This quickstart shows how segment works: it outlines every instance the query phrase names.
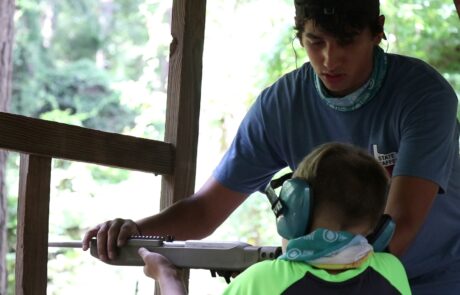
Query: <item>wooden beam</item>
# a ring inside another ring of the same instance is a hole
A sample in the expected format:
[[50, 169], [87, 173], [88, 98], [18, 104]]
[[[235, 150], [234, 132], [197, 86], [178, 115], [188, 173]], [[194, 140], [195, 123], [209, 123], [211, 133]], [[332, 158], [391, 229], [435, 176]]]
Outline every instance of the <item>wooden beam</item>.
[[[160, 208], [164, 209], [176, 202], [193, 194], [195, 186], [196, 165], [199, 125], [199, 119], [201, 95], [202, 63], [204, 40], [206, 0], [173, 0], [171, 32], [173, 39], [170, 45], [170, 55], [168, 81], [167, 106], [165, 132], [165, 141], [173, 144], [175, 148], [174, 174], [170, 175], [163, 175], [162, 182]], [[183, 280], [188, 287], [188, 271], [183, 270], [182, 275]], [[155, 294], [160, 294], [159, 286], [156, 284]]]
[[50, 193], [51, 167], [51, 158], [31, 155], [21, 155], [20, 168], [20, 175], [17, 226], [16, 269], [16, 295], [46, 295], [47, 279], [48, 233]]
[[172, 145], [163, 142], [95, 130], [59, 123], [0, 112], [0, 149], [4, 149], [16, 151], [23, 153], [97, 164], [121, 168], [161, 174], [173, 174], [174, 152]]

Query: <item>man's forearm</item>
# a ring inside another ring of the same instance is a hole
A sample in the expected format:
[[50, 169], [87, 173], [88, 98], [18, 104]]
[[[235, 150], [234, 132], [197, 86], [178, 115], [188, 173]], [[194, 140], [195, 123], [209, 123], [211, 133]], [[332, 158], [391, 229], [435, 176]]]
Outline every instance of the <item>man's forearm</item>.
[[137, 223], [140, 230], [143, 235], [172, 235], [178, 240], [197, 239], [201, 239], [206, 237], [213, 233], [216, 228], [221, 225], [236, 208], [247, 198], [248, 194], [232, 191], [219, 183], [211, 177], [197, 193], [174, 204], [158, 214], [138, 221]]
[[189, 197], [174, 204], [168, 208], [157, 214], [137, 221], [136, 222], [142, 236], [150, 235], [161, 236], [171, 235], [177, 240], [200, 239], [205, 238], [213, 232], [218, 225], [212, 223], [206, 219], [206, 213], [201, 207], [198, 200], [193, 197]]

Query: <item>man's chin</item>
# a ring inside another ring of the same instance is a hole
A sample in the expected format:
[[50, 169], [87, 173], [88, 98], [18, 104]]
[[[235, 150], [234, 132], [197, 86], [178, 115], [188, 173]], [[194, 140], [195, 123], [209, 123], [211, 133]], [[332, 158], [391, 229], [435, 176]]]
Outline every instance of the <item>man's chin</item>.
[[333, 96], [331, 97], [339, 98], [343, 97], [350, 93], [352, 92], [348, 92], [346, 89], [342, 88], [334, 87], [329, 87], [326, 85], [325, 85], [329, 95]]

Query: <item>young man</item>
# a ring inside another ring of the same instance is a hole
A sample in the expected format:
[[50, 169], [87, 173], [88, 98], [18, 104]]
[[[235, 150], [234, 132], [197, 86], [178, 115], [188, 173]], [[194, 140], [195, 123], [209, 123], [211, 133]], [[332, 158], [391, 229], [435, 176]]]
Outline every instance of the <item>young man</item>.
[[[225, 295], [288, 294], [372, 294], [377, 295], [402, 294], [406, 295], [411, 293], [404, 268], [396, 257], [387, 253], [373, 253], [372, 247], [364, 237], [373, 232], [385, 208], [388, 184], [388, 176], [383, 167], [371, 156], [361, 149], [346, 144], [330, 143], [321, 146], [308, 155], [299, 165], [292, 179], [284, 183], [280, 193], [284, 215], [297, 215], [300, 222], [286, 223], [278, 220], [277, 225], [279, 233], [284, 237], [289, 239], [286, 252], [278, 260], [261, 262], [252, 266], [235, 278], [224, 292]], [[146, 275], [158, 281], [163, 294], [185, 294], [185, 290], [178, 274], [178, 270], [162, 256], [140, 248], [139, 252], [146, 264], [144, 271]], [[300, 202], [307, 206], [297, 206]]]
[[285, 75], [262, 92], [244, 119], [232, 144], [209, 180], [192, 196], [153, 216], [137, 221], [117, 219], [103, 223], [88, 231], [83, 240], [83, 248], [87, 250], [89, 239], [97, 235], [100, 242], [99, 255], [108, 259], [114, 255], [117, 244], [121, 246], [130, 234], [173, 234], [179, 239], [198, 239], [211, 234], [252, 192], [263, 189], [275, 173], [287, 165], [294, 171], [303, 157], [319, 145], [333, 141], [350, 143], [365, 149], [387, 168], [391, 181], [386, 211], [395, 221], [398, 226], [389, 248], [391, 252], [401, 258], [410, 279], [413, 294], [460, 294], [460, 179], [459, 138], [456, 114], [458, 101], [455, 92], [442, 76], [424, 62], [413, 58], [385, 53], [377, 46], [383, 37], [384, 17], [380, 15], [378, 0], [296, 0], [296, 29], [310, 60], [298, 69]]

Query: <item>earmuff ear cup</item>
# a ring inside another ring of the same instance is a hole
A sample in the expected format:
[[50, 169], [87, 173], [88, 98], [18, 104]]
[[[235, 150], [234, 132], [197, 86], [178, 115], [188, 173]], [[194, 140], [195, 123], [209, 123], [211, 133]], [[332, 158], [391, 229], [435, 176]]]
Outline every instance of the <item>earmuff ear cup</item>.
[[279, 198], [283, 205], [283, 209], [282, 213], [277, 220], [277, 231], [284, 239], [293, 239], [305, 235], [309, 225], [311, 216], [312, 200], [311, 191], [308, 183], [304, 180], [294, 178], [288, 180], [283, 183], [279, 196]]
[[384, 214], [381, 218], [375, 230], [371, 234], [366, 237], [369, 243], [373, 245], [374, 252], [382, 252], [386, 251], [389, 244], [393, 236], [396, 226], [390, 215]]

